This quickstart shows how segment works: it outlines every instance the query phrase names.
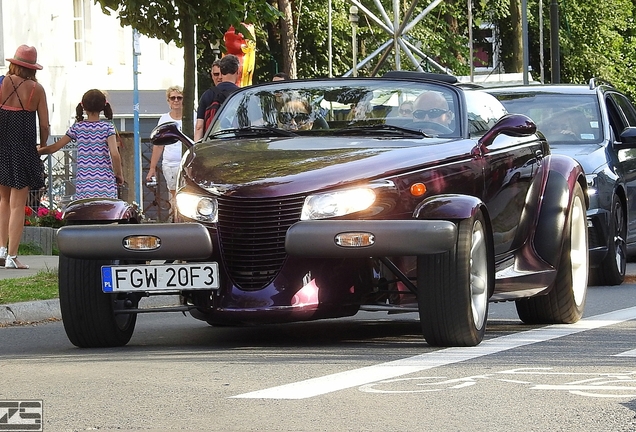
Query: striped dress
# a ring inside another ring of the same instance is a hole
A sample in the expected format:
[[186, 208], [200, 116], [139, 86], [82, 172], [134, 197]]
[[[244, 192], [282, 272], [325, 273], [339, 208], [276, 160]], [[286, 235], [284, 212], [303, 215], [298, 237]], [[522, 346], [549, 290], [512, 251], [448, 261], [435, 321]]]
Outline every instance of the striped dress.
[[115, 135], [115, 129], [113, 123], [106, 121], [91, 122], [87, 121], [82, 121], [74, 124], [70, 127], [66, 134], [73, 141], [77, 143], [77, 159], [76, 190], [75, 199], [94, 198], [118, 198], [116, 178], [113, 171], [107, 139], [110, 135]]

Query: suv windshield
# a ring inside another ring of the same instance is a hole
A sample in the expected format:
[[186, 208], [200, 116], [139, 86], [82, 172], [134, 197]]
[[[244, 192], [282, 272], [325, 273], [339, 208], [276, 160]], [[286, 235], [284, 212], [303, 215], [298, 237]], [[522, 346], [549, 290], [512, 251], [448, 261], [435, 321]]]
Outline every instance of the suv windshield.
[[357, 129], [361, 135], [381, 132], [385, 136], [409, 134], [412, 130], [419, 136], [459, 137], [461, 133], [458, 97], [458, 89], [432, 82], [413, 82], [394, 80], [341, 80], [336, 83], [332, 80], [286, 81], [255, 86], [241, 89], [226, 101], [209, 131], [208, 136], [220, 137], [232, 133], [240, 133], [241, 129], [259, 127], [262, 134], [273, 133], [272, 128], [288, 131], [301, 135], [336, 135], [341, 132], [355, 136]]
[[503, 103], [508, 112], [524, 114], [533, 119], [537, 125], [538, 129], [544, 134], [550, 143], [578, 144], [583, 143], [600, 143], [603, 139], [603, 135], [598, 103], [595, 95], [567, 94], [523, 93], [495, 93], [496, 97]]

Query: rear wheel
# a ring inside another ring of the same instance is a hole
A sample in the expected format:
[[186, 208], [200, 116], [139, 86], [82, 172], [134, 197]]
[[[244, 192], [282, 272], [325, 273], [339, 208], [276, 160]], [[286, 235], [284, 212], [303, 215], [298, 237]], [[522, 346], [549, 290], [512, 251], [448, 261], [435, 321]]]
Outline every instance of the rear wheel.
[[117, 294], [105, 294], [101, 288], [101, 266], [113, 263], [109, 261], [85, 260], [73, 259], [60, 254], [59, 261], [59, 292], [61, 313], [65, 330], [68, 338], [75, 345], [82, 348], [97, 347], [113, 347], [126, 345], [132, 336], [136, 322], [136, 314], [115, 314], [116, 311], [125, 309], [124, 303], [131, 300], [119, 298]]
[[618, 196], [614, 195], [612, 205], [612, 211], [610, 219], [608, 246], [608, 252], [601, 264], [596, 270], [594, 280], [597, 285], [618, 285], [622, 283], [625, 277], [627, 257], [626, 236], [627, 228], [622, 203]]
[[574, 192], [574, 197], [564, 236], [564, 242], [558, 266], [556, 278], [547, 294], [516, 301], [516, 307], [520, 319], [526, 323], [532, 324], [555, 323], [575, 323], [582, 317], [587, 291], [588, 259], [587, 222], [583, 193], [580, 186], [576, 185]]
[[491, 291], [494, 276], [491, 267], [490, 246], [484, 218], [480, 211], [472, 218], [459, 222], [457, 243], [453, 250], [442, 254], [419, 256], [417, 265], [418, 303], [423, 336], [430, 345], [441, 346], [476, 346], [483, 340], [488, 312], [488, 298]]

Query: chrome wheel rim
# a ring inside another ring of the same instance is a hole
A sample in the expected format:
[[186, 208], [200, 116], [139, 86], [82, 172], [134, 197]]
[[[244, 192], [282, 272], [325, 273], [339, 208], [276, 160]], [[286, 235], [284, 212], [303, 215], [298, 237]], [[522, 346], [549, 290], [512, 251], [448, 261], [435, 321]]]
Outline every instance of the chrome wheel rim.
[[485, 323], [486, 319], [488, 288], [487, 244], [484, 229], [481, 221], [477, 220], [473, 226], [472, 239], [470, 255], [470, 284], [471, 306], [474, 324], [477, 329], [481, 329]]
[[575, 196], [573, 203], [572, 213], [572, 218], [570, 226], [570, 242], [571, 244], [570, 253], [572, 284], [572, 288], [576, 305], [579, 306], [584, 302], [587, 286], [588, 262], [588, 255], [586, 213], [582, 202], [579, 196]]
[[625, 241], [623, 237], [623, 233], [624, 219], [620, 203], [617, 203], [614, 210], [614, 225], [615, 231], [613, 239], [615, 255], [616, 267], [620, 275], [624, 275], [626, 268], [626, 260]]

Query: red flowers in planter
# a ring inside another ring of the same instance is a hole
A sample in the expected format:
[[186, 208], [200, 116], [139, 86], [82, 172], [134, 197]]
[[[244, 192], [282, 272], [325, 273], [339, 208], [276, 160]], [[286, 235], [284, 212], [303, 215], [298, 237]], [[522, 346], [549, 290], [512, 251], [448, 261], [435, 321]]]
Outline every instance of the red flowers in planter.
[[66, 223], [62, 218], [62, 212], [58, 210], [50, 210], [45, 207], [39, 207], [36, 215], [31, 207], [25, 205], [25, 219], [24, 226], [32, 226], [47, 227], [58, 228], [64, 225]]

